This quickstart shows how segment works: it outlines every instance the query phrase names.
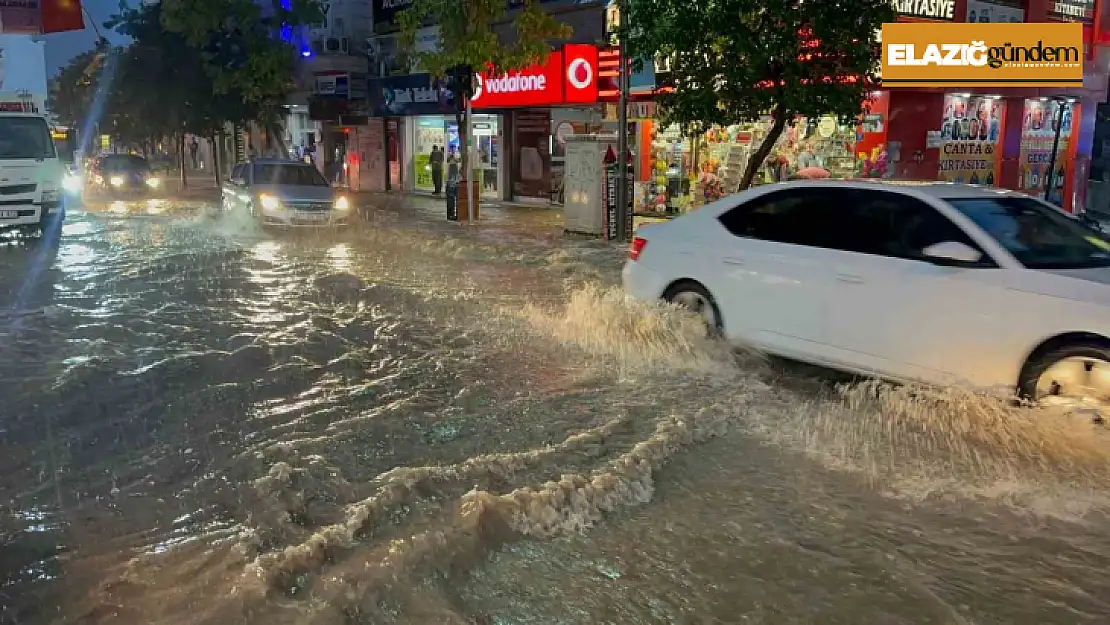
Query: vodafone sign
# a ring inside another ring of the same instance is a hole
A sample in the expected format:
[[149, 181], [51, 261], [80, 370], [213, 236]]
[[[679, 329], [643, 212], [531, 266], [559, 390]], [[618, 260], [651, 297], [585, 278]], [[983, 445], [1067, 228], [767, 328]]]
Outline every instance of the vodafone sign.
[[503, 108], [541, 106], [581, 103], [593, 103], [597, 101], [597, 50], [595, 46], [586, 44], [567, 44], [560, 50], [551, 52], [546, 63], [508, 72], [495, 76], [485, 73], [476, 76], [477, 86], [471, 99], [473, 108]]

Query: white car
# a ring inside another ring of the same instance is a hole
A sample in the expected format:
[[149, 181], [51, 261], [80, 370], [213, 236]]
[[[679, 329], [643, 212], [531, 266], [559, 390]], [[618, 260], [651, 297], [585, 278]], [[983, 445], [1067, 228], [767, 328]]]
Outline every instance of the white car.
[[634, 297], [680, 303], [701, 314], [708, 325], [732, 340], [767, 353], [860, 374], [940, 385], [961, 385], [1039, 400], [1099, 402], [1110, 398], [1110, 245], [1094, 228], [1040, 200], [1013, 192], [945, 183], [898, 184], [863, 181], [806, 181], [760, 186], [712, 203], [668, 223], [642, 227], [634, 239], [623, 272], [624, 289]]

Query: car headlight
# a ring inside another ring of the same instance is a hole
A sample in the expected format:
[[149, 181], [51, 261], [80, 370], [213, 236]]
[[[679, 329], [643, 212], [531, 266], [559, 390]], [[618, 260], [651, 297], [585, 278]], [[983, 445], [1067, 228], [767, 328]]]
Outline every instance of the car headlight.
[[259, 196], [260, 205], [265, 209], [272, 210], [279, 208], [281, 205], [281, 201], [276, 197], [267, 194], [263, 194]]
[[119, 187], [123, 185], [125, 181], [122, 176], [112, 176], [110, 179], [110, 184], [115, 187]]
[[42, 193], [42, 202], [45, 203], [55, 202], [59, 201], [60, 197], [60, 191], [57, 189], [44, 189]]
[[67, 191], [73, 193], [79, 192], [83, 186], [82, 178], [78, 175], [74, 174], [69, 174], [63, 180], [63, 188]]
[[159, 188], [161, 185], [161, 179], [154, 177], [150, 177], [145, 180], [145, 184], [150, 188], [155, 189]]
[[348, 200], [345, 196], [341, 196], [336, 199], [334, 203], [334, 207], [336, 210], [345, 211], [349, 209], [350, 205]]

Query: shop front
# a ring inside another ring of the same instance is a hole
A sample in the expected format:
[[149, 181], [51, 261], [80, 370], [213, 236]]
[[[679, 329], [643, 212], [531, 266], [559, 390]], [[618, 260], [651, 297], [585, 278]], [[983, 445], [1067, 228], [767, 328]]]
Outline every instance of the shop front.
[[[475, 159], [484, 169], [476, 172], [482, 182], [483, 193], [498, 194], [505, 198], [528, 203], [546, 204], [559, 201], [564, 163], [564, 142], [559, 139], [584, 129], [592, 122], [600, 122], [601, 113], [597, 104], [597, 47], [585, 44], [569, 44], [551, 52], [546, 63], [498, 75], [483, 73], [478, 76], [478, 88], [472, 100], [475, 120]], [[494, 186], [492, 175], [495, 170], [499, 176]], [[508, 181], [509, 189], [503, 190], [503, 181]], [[508, 160], [501, 156], [506, 152], [512, 156]]]
[[[412, 185], [409, 190], [431, 192], [435, 190], [431, 161], [433, 150], [445, 151], [445, 162], [461, 158], [461, 145], [458, 125], [455, 114], [422, 116], [414, 117], [409, 125], [410, 133], [407, 143], [412, 146]], [[483, 197], [499, 198], [502, 187], [501, 148], [502, 124], [500, 115], [474, 114], [471, 126], [474, 138], [476, 161], [472, 163]]]

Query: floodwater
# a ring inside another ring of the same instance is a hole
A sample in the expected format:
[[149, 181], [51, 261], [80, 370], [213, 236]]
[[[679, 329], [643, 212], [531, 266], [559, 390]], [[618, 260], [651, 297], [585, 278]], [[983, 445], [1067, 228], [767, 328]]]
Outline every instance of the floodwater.
[[211, 216], [203, 203], [104, 205], [71, 213], [60, 243], [15, 242], [0, 246], [0, 561], [0, 623], [316, 624], [333, 623], [846, 623], [1106, 623], [1110, 618], [1109, 446], [1103, 429], [1062, 413], [1024, 409], [957, 392], [846, 383], [826, 374], [727, 350], [700, 337], [692, 321], [665, 307], [628, 302], [615, 287], [622, 254], [599, 243], [553, 236], [544, 217], [463, 229], [422, 217], [409, 200], [379, 200], [360, 225], [343, 232], [262, 232], [239, 219]]

